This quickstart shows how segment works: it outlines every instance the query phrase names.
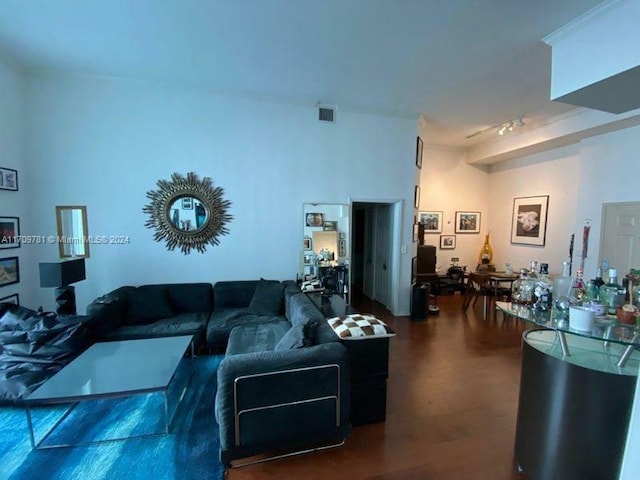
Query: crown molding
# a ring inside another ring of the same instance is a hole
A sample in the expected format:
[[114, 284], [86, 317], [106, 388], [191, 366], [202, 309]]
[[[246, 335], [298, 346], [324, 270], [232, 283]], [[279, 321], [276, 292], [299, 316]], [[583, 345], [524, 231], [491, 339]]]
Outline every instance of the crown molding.
[[628, 0], [607, 0], [602, 3], [592, 8], [586, 12], [575, 18], [563, 26], [541, 39], [541, 41], [548, 45], [552, 46], [556, 43], [585, 25], [601, 15], [606, 11], [623, 3]]

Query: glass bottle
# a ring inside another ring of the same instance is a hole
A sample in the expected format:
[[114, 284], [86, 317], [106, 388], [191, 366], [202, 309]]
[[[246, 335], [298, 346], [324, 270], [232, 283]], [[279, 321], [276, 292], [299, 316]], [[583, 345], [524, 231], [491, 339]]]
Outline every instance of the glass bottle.
[[600, 288], [600, 294], [601, 300], [607, 307], [608, 314], [615, 315], [617, 308], [623, 304], [625, 295], [623, 290], [617, 279], [618, 275], [616, 269], [610, 267], [609, 272], [609, 279], [607, 283]]
[[491, 264], [493, 253], [492, 248], [489, 241], [489, 234], [486, 234], [484, 243], [480, 251], [478, 262], [478, 264], [487, 264], [485, 265]]
[[528, 278], [533, 279], [538, 279], [538, 273], [537, 275], [538, 267], [538, 262], [535, 260], [531, 260], [530, 263], [530, 267], [528, 275]]
[[534, 306], [537, 310], [547, 311], [551, 310], [552, 304], [552, 293], [553, 285], [548, 276], [548, 263], [540, 263], [540, 273], [539, 277], [535, 283], [534, 294], [536, 298], [536, 302]]
[[586, 289], [583, 278], [583, 272], [580, 268], [576, 272], [576, 277], [572, 281], [571, 288], [569, 296], [572, 303], [575, 304], [579, 304], [583, 301]]
[[531, 305], [533, 302], [533, 295], [534, 285], [532, 279], [528, 277], [527, 269], [523, 268], [520, 271], [520, 277], [513, 282], [512, 287], [512, 302], [521, 305]]
[[569, 262], [564, 261], [563, 264], [563, 269], [562, 274], [554, 279], [553, 284], [553, 288], [552, 295], [554, 299], [558, 299], [561, 297], [568, 297], [570, 293], [569, 289], [572, 283], [572, 281], [569, 272], [570, 267]]

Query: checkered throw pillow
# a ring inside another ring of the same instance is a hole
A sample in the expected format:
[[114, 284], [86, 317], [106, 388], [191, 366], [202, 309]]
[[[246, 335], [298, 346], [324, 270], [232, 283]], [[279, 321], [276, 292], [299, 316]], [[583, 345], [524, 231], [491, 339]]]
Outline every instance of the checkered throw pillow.
[[353, 314], [348, 316], [330, 318], [327, 321], [336, 334], [342, 339], [349, 340], [360, 339], [364, 339], [372, 337], [390, 337], [396, 334], [383, 322], [372, 315], [368, 314]]

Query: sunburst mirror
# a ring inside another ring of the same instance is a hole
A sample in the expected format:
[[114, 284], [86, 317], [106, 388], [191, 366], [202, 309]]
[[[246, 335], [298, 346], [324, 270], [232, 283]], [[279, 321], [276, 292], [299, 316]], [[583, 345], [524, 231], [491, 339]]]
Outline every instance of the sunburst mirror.
[[225, 225], [233, 218], [228, 212], [231, 203], [223, 198], [223, 189], [219, 187], [214, 187], [211, 179], [207, 176], [200, 180], [195, 173], [190, 172], [184, 177], [177, 173], [171, 174], [171, 181], [161, 180], [157, 181], [158, 190], [149, 190], [145, 195], [152, 201], [143, 208], [143, 212], [149, 215], [149, 219], [145, 223], [146, 228], [155, 229], [154, 240], [160, 242], [164, 240], [169, 251], [179, 247], [184, 254], [189, 254], [192, 248], [204, 254], [207, 244], [215, 246], [219, 244], [219, 236], [227, 234], [228, 230]]

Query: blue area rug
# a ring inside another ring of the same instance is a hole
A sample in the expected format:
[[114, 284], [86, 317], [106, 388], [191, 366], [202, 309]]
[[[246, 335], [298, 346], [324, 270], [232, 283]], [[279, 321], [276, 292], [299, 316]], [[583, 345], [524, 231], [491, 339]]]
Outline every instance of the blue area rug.
[[[24, 408], [0, 407], [0, 480], [73, 480], [77, 479], [108, 480], [222, 480], [225, 471], [219, 460], [219, 434], [214, 414], [214, 404], [216, 388], [216, 371], [223, 356], [209, 356], [194, 359], [194, 373], [184, 398], [176, 412], [170, 434], [90, 445], [40, 450], [31, 450]], [[150, 394], [121, 399], [104, 400], [82, 403], [60, 424], [45, 443], [92, 441], [101, 439], [161, 432], [164, 428], [164, 403], [162, 394]], [[40, 407], [34, 412], [36, 436], [41, 437], [66, 409], [59, 407]]]

